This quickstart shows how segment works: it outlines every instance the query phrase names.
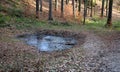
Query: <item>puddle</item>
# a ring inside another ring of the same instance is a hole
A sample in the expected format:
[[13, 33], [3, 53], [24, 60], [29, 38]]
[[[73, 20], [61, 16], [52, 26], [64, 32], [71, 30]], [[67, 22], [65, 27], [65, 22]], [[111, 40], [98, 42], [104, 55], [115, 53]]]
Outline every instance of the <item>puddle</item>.
[[71, 38], [68, 38], [64, 37], [66, 38], [58, 36], [46, 35], [22, 35], [17, 37], [22, 40], [27, 44], [32, 46], [36, 46], [35, 47], [39, 49], [37, 50], [44, 51], [53, 51], [62, 50], [66, 49], [73, 48], [73, 46], [75, 46], [77, 42], [75, 39]]

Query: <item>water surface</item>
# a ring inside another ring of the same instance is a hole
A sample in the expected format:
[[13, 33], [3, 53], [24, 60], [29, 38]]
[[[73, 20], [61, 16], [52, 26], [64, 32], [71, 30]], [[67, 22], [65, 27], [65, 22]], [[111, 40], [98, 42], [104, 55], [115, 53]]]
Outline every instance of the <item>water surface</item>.
[[57, 36], [47, 35], [38, 35], [40, 36], [36, 35], [28, 35], [19, 37], [21, 39], [27, 44], [33, 46], [34, 46], [40, 50], [41, 51], [54, 51], [67, 49], [71, 48], [76, 44], [76, 40], [72, 38], [66, 38]]

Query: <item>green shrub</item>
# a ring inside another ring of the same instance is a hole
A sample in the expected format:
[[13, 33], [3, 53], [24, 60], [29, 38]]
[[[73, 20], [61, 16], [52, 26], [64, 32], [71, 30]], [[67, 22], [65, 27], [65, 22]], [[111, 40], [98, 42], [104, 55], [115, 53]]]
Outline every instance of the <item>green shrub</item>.
[[0, 14], [0, 27], [3, 27], [8, 26], [9, 21], [10, 23], [11, 18], [12, 17], [8, 16]]
[[120, 30], [120, 20], [116, 20], [118, 21], [114, 21], [113, 24], [113, 28], [116, 30]]
[[2, 11], [4, 9], [2, 5], [0, 5], [0, 11]]
[[22, 10], [13, 8], [14, 9], [8, 8], [8, 13], [10, 16], [23, 17], [23, 13]]

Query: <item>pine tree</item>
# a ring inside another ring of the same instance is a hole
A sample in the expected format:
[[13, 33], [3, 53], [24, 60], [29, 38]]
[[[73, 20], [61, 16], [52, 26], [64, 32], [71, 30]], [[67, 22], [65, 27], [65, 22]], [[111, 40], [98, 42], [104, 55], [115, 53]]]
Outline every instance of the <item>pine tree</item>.
[[42, 0], [40, 0], [40, 12], [42, 12]]
[[86, 18], [87, 10], [87, 0], [84, 0], [84, 16], [83, 25], [85, 25]]
[[73, 15], [75, 18], [75, 0], [72, 0], [73, 10]]
[[105, 0], [102, 0], [102, 6], [101, 13], [101, 17], [103, 17], [104, 13], [104, 4]]
[[108, 14], [108, 0], [106, 0], [106, 17]]
[[49, 15], [48, 20], [53, 20], [52, 13], [52, 0], [49, 0]]
[[92, 17], [93, 11], [93, 0], [91, 0], [91, 12], [90, 16]]
[[81, 4], [82, 0], [78, 0], [79, 4], [78, 9], [79, 15], [81, 11]]
[[55, 0], [55, 12], [58, 8], [58, 0]]
[[107, 21], [106, 27], [111, 27], [112, 25], [112, 12], [113, 0], [109, 0], [109, 11]]
[[36, 18], [39, 18], [39, 0], [36, 0]]
[[64, 15], [64, 0], [61, 0], [61, 17], [65, 16]]

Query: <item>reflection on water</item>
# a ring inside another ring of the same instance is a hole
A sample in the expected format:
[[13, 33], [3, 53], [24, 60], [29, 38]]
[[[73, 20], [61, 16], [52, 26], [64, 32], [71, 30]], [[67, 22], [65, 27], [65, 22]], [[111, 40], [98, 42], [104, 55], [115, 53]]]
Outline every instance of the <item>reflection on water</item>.
[[76, 44], [76, 40], [72, 38], [66, 38], [55, 36], [46, 35], [42, 36], [32, 35], [25, 35], [27, 36], [19, 37], [19, 38], [23, 40], [29, 45], [37, 47], [40, 51], [53, 51], [67, 49], [71, 48]]

